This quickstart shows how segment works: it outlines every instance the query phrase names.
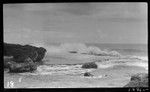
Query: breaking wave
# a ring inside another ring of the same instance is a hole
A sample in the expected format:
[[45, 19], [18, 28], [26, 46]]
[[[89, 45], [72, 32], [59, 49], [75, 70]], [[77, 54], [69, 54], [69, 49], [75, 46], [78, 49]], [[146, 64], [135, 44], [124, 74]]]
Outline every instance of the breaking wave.
[[43, 47], [47, 50], [47, 54], [50, 53], [68, 53], [72, 51], [78, 53], [78, 54], [82, 54], [97, 55], [105, 55], [116, 56], [120, 56], [121, 54], [119, 52], [115, 51], [102, 50], [98, 47], [94, 46], [87, 46], [83, 43], [63, 43], [59, 45], [55, 46], [57, 45], [49, 45], [42, 43], [36, 43], [32, 44], [29, 45], [33, 45], [39, 47]]
[[97, 62], [97, 64], [99, 68], [104, 68], [102, 69], [107, 68], [118, 66], [134, 66], [141, 67], [147, 70], [148, 70], [148, 62], [145, 62], [138, 60], [133, 61], [135, 60], [131, 61], [133, 60], [110, 60], [112, 61], [101, 62]]
[[[47, 52], [47, 54], [52, 53], [65, 53], [69, 51], [75, 51], [80, 54], [84, 53], [88, 53], [90, 55], [100, 54], [103, 55], [122, 55], [116, 51], [112, 51], [102, 50], [100, 48], [93, 46], [86, 46], [85, 44], [79, 43], [64, 43], [57, 46], [51, 45], [51, 46], [41, 43], [42, 44], [37, 43], [39, 44], [30, 44], [38, 47], [42, 47], [46, 48]], [[86, 72], [90, 72], [96, 69], [82, 69], [80, 64], [76, 64], [78, 65], [42, 65], [38, 67], [36, 72], [32, 73], [21, 73], [23, 74], [40, 75], [38, 74], [45, 75], [49, 75], [53, 74], [60, 75], [66, 74], [64, 75], [78, 75], [82, 74]], [[130, 60], [115, 60], [100, 62], [96, 62], [96, 63], [98, 66], [98, 68], [106, 69], [107, 68], [114, 67], [119, 65], [128, 66], [137, 66], [145, 68], [147, 71], [148, 69], [148, 62], [142, 62], [144, 61], [148, 61], [148, 57], [132, 56], [129, 57], [140, 59], [141, 60], [136, 61]]]
[[[74, 65], [64, 65], [66, 64], [59, 65], [55, 64], [57, 65], [40, 65], [34, 73], [20, 73], [23, 75], [70, 75], [74, 76], [76, 75], [80, 76], [80, 75], [85, 73], [86, 72], [91, 72], [97, 69], [84, 69], [80, 67], [83, 65], [79, 64], [81, 65], [78, 64]], [[104, 63], [100, 62], [96, 62], [96, 63], [98, 66], [98, 68], [103, 69], [112, 68], [113, 70], [113, 67], [119, 66], [123, 67], [121, 66], [136, 66], [146, 68], [144, 69], [148, 70], [148, 63], [146, 62], [134, 61], [136, 62], [132, 61], [134, 62], [128, 61], [107, 61]], [[101, 76], [97, 77], [95, 78], [100, 78]]]
[[40, 66], [36, 69], [38, 70], [33, 73], [22, 73], [20, 74], [26, 75], [30, 74], [31, 75], [53, 75], [51, 74], [56, 75], [80, 75], [86, 72], [90, 72], [96, 69], [82, 69], [81, 66], [83, 65], [42, 65]]

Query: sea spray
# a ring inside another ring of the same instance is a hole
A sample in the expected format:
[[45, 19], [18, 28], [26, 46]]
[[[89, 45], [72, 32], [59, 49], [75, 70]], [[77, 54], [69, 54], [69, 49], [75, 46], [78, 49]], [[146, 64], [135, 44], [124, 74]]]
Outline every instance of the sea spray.
[[83, 69], [82, 70], [81, 65], [52, 65], [54, 66], [50, 65], [42, 65], [40, 66], [39, 66], [35, 72], [31, 73], [21, 73], [19, 74], [26, 75], [53, 75], [51, 74], [56, 75], [80, 75], [86, 72], [90, 72], [96, 69]]
[[50, 53], [64, 53], [68, 52], [69, 53], [71, 51], [78, 52], [76, 53], [81, 54], [85, 53], [83, 54], [96, 55], [103, 55], [116, 56], [120, 56], [121, 54], [119, 52], [115, 51], [102, 50], [98, 47], [94, 46], [86, 46], [86, 44], [82, 43], [60, 43], [62, 44], [55, 46], [57, 45], [48, 45], [44, 43], [33, 43], [30, 45], [33, 45], [39, 47], [43, 47], [47, 50], [47, 54]]
[[39, 47], [46, 47], [46, 44], [42, 42], [35, 42], [28, 44], [34, 46]]
[[96, 62], [96, 63], [98, 66], [98, 68], [104, 68], [102, 69], [109, 68], [117, 66], [136, 66], [146, 68], [144, 69], [148, 70], [148, 62], [144, 62], [141, 60], [139, 60], [134, 58], [132, 59], [120, 59], [112, 60], [101, 62]]
[[81, 43], [63, 43], [59, 46], [64, 50], [69, 51], [74, 51], [81, 52], [82, 51], [83, 52], [87, 50], [87, 46], [85, 44]]
[[148, 61], [148, 57], [146, 56], [132, 56], [132, 58], [136, 58], [140, 59], [144, 61]]
[[[59, 45], [56, 46], [52, 45], [47, 45], [43, 43], [39, 43], [37, 44], [33, 44], [33, 45], [42, 47], [46, 48], [47, 52], [47, 54], [52, 53], [63, 53], [63, 54], [69, 51], [77, 51], [77, 53], [82, 54], [82, 53], [86, 53], [92, 56], [93, 55], [99, 55], [97, 54], [107, 56], [109, 55], [110, 56], [115, 56], [115, 55], [119, 57], [121, 56], [122, 58], [121, 54], [116, 51], [109, 51], [103, 50], [103, 52], [100, 48], [93, 46], [89, 46], [89, 47], [84, 44], [85, 43], [63, 43]], [[107, 68], [112, 67], [116, 65], [126, 65], [130, 66], [128, 65], [144, 67], [146, 69], [148, 69], [147, 66], [148, 68], [148, 64], [147, 63], [139, 62], [134, 62], [134, 58], [135, 60], [139, 59], [141, 61], [146, 61], [144, 60], [148, 61], [148, 58], [147, 57], [131, 56], [126, 57], [128, 56], [125, 57], [126, 60], [123, 60], [119, 59], [107, 62], [108, 61], [100, 62], [98, 63], [98, 67], [101, 68]], [[128, 58], [130, 59], [127, 59]]]

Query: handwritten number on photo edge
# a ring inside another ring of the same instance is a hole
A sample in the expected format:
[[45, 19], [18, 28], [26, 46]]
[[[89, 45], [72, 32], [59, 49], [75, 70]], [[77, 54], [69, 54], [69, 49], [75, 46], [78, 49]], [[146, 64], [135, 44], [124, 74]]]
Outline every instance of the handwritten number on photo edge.
[[14, 86], [14, 82], [12, 81], [8, 82], [7, 83], [7, 87], [9, 88], [13, 88]]

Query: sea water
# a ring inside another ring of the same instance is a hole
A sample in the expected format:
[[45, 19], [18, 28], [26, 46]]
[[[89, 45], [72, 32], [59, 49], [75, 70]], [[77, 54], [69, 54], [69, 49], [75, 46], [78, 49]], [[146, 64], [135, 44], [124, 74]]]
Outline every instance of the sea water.
[[[99, 58], [99, 56], [86, 55], [78, 54], [68, 53], [65, 51], [67, 47], [67, 49], [72, 49], [73, 47], [73, 50], [79, 48], [85, 48], [89, 46], [95, 46], [99, 48], [101, 50], [113, 51], [117, 51], [118, 52], [124, 56], [128, 57], [137, 58], [140, 60], [136, 61], [127, 61], [129, 60], [123, 61], [118, 61], [114, 60], [108, 61], [99, 62], [97, 63], [98, 67], [104, 69], [117, 66], [119, 65], [130, 66], [137, 66], [145, 68], [147, 71], [148, 69], [148, 58], [147, 53], [148, 55], [147, 49], [147, 45], [143, 44], [81, 44], [81, 43], [77, 45], [70, 45], [54, 44], [41, 44], [47, 49], [47, 53], [46, 56], [43, 60], [44, 63], [46, 61], [45, 65], [42, 65], [37, 68], [37, 69], [38, 70], [33, 73], [23, 73], [21, 74], [42, 75], [80, 75], [86, 72], [91, 72], [95, 70], [96, 69], [82, 69], [81, 66], [81, 62], [84, 63], [89, 62], [94, 58]], [[100, 78], [102, 77], [97, 77]]]

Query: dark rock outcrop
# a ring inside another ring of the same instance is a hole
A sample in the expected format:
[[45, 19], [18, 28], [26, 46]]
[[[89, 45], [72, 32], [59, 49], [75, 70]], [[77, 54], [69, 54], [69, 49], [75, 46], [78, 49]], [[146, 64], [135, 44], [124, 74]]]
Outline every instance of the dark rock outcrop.
[[5, 58], [4, 63], [4, 68], [9, 68], [10, 72], [24, 72], [29, 71], [36, 70], [36, 62], [41, 63], [43, 58], [44, 58], [46, 51], [47, 50], [42, 47], [38, 47], [27, 45], [12, 44], [4, 43], [4, 56], [10, 56], [14, 57], [10, 60], [6, 60]]
[[27, 62], [23, 63], [17, 63], [13, 61], [8, 62], [9, 68], [9, 72], [14, 73], [28, 72], [31, 72], [37, 69], [37, 67], [35, 63], [29, 58], [25, 60]]
[[77, 53], [77, 51], [69, 51], [69, 53]]
[[13, 56], [15, 62], [20, 62], [21, 63], [22, 62], [23, 63], [26, 58], [30, 57], [33, 61], [34, 62], [39, 62], [44, 58], [46, 51], [47, 50], [41, 47], [38, 48], [38, 47], [27, 45], [21, 46], [23, 45], [15, 44], [10, 44], [4, 43], [4, 56]]
[[136, 74], [132, 76], [131, 77], [130, 82], [123, 87], [148, 87], [148, 74], [144, 73], [139, 73], [137, 74]]
[[9, 68], [9, 63], [7, 63], [13, 60], [13, 57], [8, 57], [4, 56], [3, 58], [4, 62], [4, 68]]
[[92, 73], [86, 72], [85, 71], [84, 76], [88, 77], [92, 77], [94, 75], [90, 74]]
[[98, 65], [94, 62], [90, 62], [88, 63], [84, 63], [82, 66], [82, 68], [88, 69], [91, 68], [98, 68]]

